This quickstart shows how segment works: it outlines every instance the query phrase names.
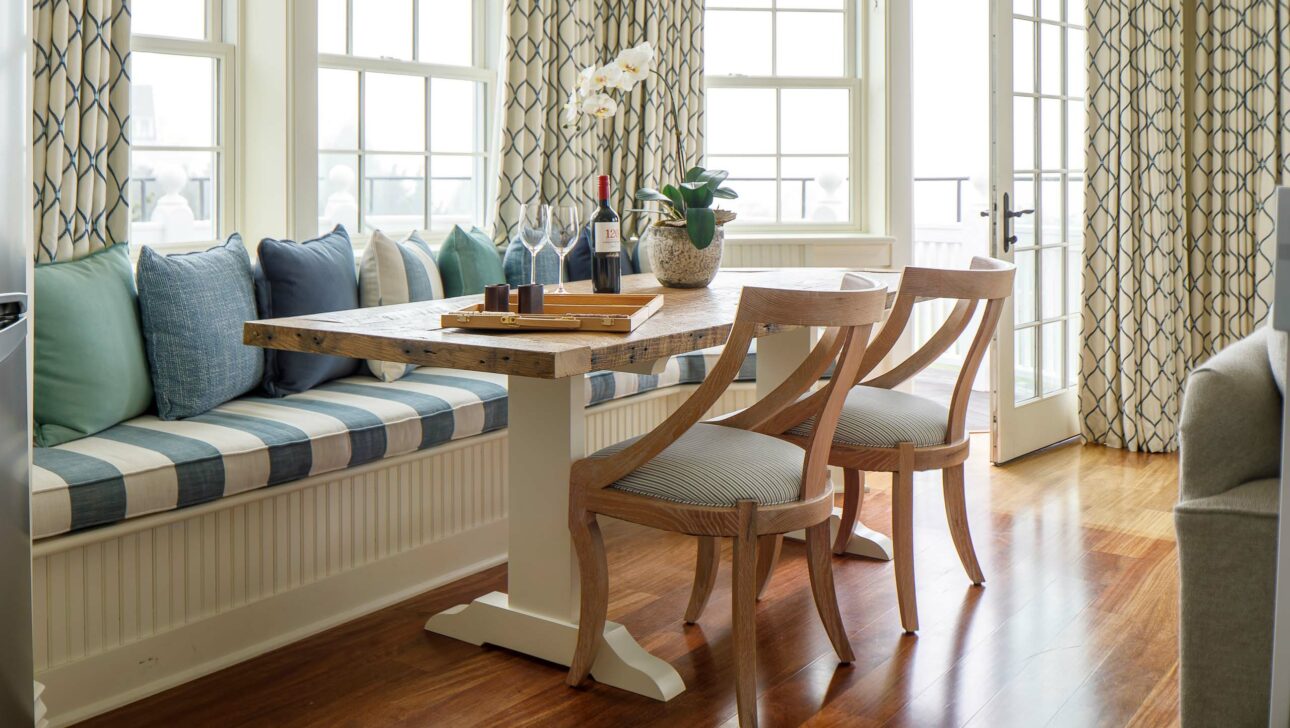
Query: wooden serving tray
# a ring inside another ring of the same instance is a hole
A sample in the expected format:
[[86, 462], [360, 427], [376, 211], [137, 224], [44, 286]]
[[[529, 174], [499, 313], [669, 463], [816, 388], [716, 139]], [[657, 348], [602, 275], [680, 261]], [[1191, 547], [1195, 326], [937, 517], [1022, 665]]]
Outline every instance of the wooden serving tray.
[[544, 295], [544, 314], [518, 314], [518, 297], [516, 292], [512, 292], [509, 300], [510, 312], [485, 312], [481, 303], [441, 315], [441, 327], [501, 331], [530, 330], [614, 332], [629, 333], [660, 309], [664, 300], [663, 295], [643, 294], [560, 294], [548, 293]]

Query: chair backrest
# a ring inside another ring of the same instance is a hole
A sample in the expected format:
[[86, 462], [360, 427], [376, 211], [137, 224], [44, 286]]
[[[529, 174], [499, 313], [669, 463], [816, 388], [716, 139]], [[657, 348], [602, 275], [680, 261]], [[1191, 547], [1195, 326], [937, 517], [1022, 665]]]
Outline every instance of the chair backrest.
[[[996, 329], [1007, 298], [1012, 294], [1015, 268], [1011, 263], [987, 257], [974, 257], [968, 269], [944, 269], [909, 267], [904, 269], [895, 303], [887, 319], [868, 348], [859, 375], [853, 383], [882, 388], [892, 388], [916, 375], [945, 353], [968, 329], [977, 311], [984, 305], [980, 321], [957, 377], [950, 403], [946, 443], [956, 442], [965, 436], [967, 407], [972, 385]], [[877, 376], [865, 379], [890, 352], [908, 325], [916, 304], [931, 299], [950, 299], [958, 301], [943, 323], [922, 346], [894, 366]]]
[[802, 498], [818, 497], [826, 489], [828, 453], [849, 385], [835, 388], [834, 382], [854, 380], [859, 374], [873, 325], [881, 319], [887, 296], [886, 287], [875, 284], [870, 288], [834, 291], [808, 291], [747, 287], [742, 290], [738, 311], [722, 354], [697, 390], [660, 425], [627, 448], [606, 459], [587, 459], [574, 465], [578, 478], [594, 488], [607, 486], [639, 468], [672, 443], [707, 413], [738, 375], [754, 337], [784, 327], [813, 326], [827, 329], [801, 366], [768, 395], [749, 408], [717, 424], [753, 430], [790, 403], [797, 402], [832, 364], [836, 373], [811, 414], [819, 419], [803, 465]]

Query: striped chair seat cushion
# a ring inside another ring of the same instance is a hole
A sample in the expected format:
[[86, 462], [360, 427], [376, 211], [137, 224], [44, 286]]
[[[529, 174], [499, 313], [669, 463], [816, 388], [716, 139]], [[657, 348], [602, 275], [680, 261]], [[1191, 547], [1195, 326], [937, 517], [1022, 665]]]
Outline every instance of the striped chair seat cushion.
[[[89, 437], [55, 447], [34, 449], [33, 494], [33, 534], [40, 538], [203, 503], [238, 493], [352, 467], [506, 427], [507, 419], [506, 375], [425, 367], [391, 383], [363, 375], [339, 379], [303, 393], [280, 398], [243, 397], [191, 418], [166, 422], [154, 416], [141, 416]], [[586, 378], [586, 398], [590, 405], [679, 384], [701, 381], [715, 354], [709, 351], [677, 356], [659, 376], [597, 371]]]
[[[916, 395], [899, 391], [858, 385], [849, 393], [839, 420], [834, 441], [843, 444], [891, 449], [905, 441], [921, 447], [937, 445], [945, 441], [949, 415], [946, 407]], [[812, 419], [791, 430], [791, 434], [803, 436], [808, 435], [815, 425]]]
[[[683, 434], [671, 445], [643, 466], [609, 487], [617, 490], [684, 504], [719, 507], [732, 506], [739, 500], [752, 499], [763, 505], [773, 505], [796, 501], [800, 498], [801, 476], [805, 451], [797, 446], [774, 437], [723, 426], [699, 423]], [[600, 450], [597, 455], [618, 453], [637, 438]]]

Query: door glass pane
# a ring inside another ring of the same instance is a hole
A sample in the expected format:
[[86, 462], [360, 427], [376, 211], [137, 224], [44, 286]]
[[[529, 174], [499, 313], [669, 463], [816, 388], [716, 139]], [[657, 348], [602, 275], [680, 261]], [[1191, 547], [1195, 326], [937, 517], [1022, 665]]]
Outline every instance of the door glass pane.
[[1061, 175], [1047, 174], [1040, 179], [1040, 208], [1036, 211], [1041, 227], [1039, 245], [1052, 245], [1064, 242], [1063, 219], [1061, 201], [1064, 188], [1061, 182]]
[[1014, 0], [1014, 13], [1024, 15], [1033, 16], [1035, 8], [1035, 0]]
[[845, 89], [783, 89], [781, 93], [781, 151], [786, 154], [846, 154], [849, 150], [850, 119], [848, 106], [849, 92]]
[[425, 158], [421, 155], [368, 154], [364, 159], [364, 186], [363, 190], [364, 228], [368, 230], [379, 229], [388, 233], [397, 233], [425, 229]]
[[1035, 168], [1034, 157], [1034, 112], [1035, 100], [1030, 97], [1019, 96], [1014, 98], [1014, 110], [1012, 122], [1013, 150], [1013, 165], [1015, 169], [1022, 170]]
[[1067, 313], [1077, 314], [1081, 311], [1083, 276], [1083, 262], [1082, 249], [1080, 245], [1071, 245], [1067, 249]]
[[1036, 250], [1016, 252], [1014, 258], [1016, 270], [1013, 299], [1014, 303], [1014, 316], [1016, 324], [1022, 324], [1034, 321], [1036, 316]]
[[364, 78], [365, 87], [363, 112], [364, 148], [382, 151], [422, 151], [425, 147], [425, 80], [421, 77], [395, 74], [365, 73]]
[[1059, 169], [1063, 168], [1062, 155], [1065, 145], [1062, 133], [1063, 117], [1062, 101], [1054, 99], [1040, 99], [1040, 133], [1041, 165], [1042, 169]]
[[1034, 91], [1035, 84], [1034, 63], [1035, 56], [1034, 47], [1035, 22], [1026, 20], [1013, 20], [1013, 90], [1018, 93], [1030, 93]]
[[421, 0], [418, 17], [418, 60], [427, 63], [454, 65], [470, 65], [473, 60], [473, 0]]
[[1039, 7], [1040, 17], [1052, 20], [1062, 20], [1062, 0], [1039, 0]]
[[1036, 369], [1035, 328], [1025, 328], [1015, 331], [1014, 365], [1015, 375], [1014, 383], [1015, 399], [1018, 403], [1038, 396], [1038, 381]]
[[706, 122], [709, 130], [721, 130], [720, 134], [709, 134], [706, 139], [707, 151], [713, 154], [751, 154], [774, 153], [776, 149], [777, 124], [776, 119], [776, 91], [772, 89], [748, 89], [714, 88], [708, 90], [707, 97]]
[[[1014, 179], [1013, 195], [1010, 205], [1013, 211], [1035, 209], [1035, 181], [1032, 175], [1019, 175]], [[1036, 245], [1035, 234], [1036, 215], [1032, 213], [1023, 215], [1013, 219], [1013, 232], [1018, 238], [1016, 245], [1020, 247]]]
[[842, 13], [808, 12], [778, 12], [776, 16], [776, 75], [789, 76], [819, 76], [823, 77], [840, 76], [844, 73], [844, 17]]
[[1065, 247], [1042, 248], [1041, 255], [1041, 268], [1040, 272], [1041, 280], [1040, 290], [1041, 306], [1041, 316], [1045, 319], [1055, 318], [1064, 314], [1064, 301], [1063, 292], [1065, 276], [1064, 269]]
[[1068, 123], [1067, 130], [1067, 168], [1078, 170], [1083, 169], [1085, 165], [1085, 151], [1088, 146], [1088, 142], [1086, 138], [1086, 114], [1083, 100], [1073, 100], [1066, 102]]
[[1039, 52], [1040, 78], [1040, 89], [1043, 94], [1058, 95], [1062, 94], [1063, 67], [1062, 30], [1061, 26], [1049, 24], [1040, 24]]
[[1067, 176], [1066, 191], [1066, 242], [1082, 247], [1084, 222], [1083, 215], [1084, 199], [1083, 178], [1078, 176]]
[[318, 145], [320, 149], [358, 149], [358, 72], [336, 69], [320, 68], [319, 72], [318, 89], [318, 116], [319, 128]]
[[1041, 357], [1042, 371], [1042, 393], [1046, 395], [1061, 390], [1064, 385], [1063, 368], [1066, 362], [1064, 321], [1043, 324], [1041, 331], [1042, 347]]
[[347, 5], [346, 0], [318, 0], [318, 53], [337, 54], [345, 54], [347, 39]]
[[772, 72], [772, 12], [708, 10], [705, 14], [704, 33], [704, 72], [709, 75], [729, 75], [742, 74], [754, 76], [769, 76]]
[[412, 60], [412, 0], [364, 0], [353, 3], [353, 55], [378, 58], [385, 57], [407, 60]]
[[1068, 387], [1077, 385], [1080, 371], [1080, 346], [1082, 321], [1078, 315], [1067, 320], [1067, 368], [1065, 385]]
[[342, 225], [351, 233], [358, 232], [358, 215], [359, 207], [357, 199], [358, 157], [352, 154], [324, 154], [319, 154], [319, 234], [325, 233], [331, 230], [337, 225]]
[[1088, 76], [1088, 60], [1085, 56], [1086, 52], [1086, 30], [1067, 28], [1066, 32], [1067, 52], [1067, 85], [1066, 94], [1073, 97], [1084, 97], [1086, 88]]

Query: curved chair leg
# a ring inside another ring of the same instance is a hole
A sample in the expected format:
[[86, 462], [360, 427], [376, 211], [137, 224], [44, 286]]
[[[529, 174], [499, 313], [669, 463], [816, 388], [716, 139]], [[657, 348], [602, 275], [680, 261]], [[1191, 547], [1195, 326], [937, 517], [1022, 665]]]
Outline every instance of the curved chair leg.
[[756, 643], [755, 619], [757, 542], [755, 531], [756, 502], [741, 501], [737, 504], [739, 519], [739, 533], [734, 540], [732, 612], [737, 712], [741, 728], [754, 728], [757, 724]]
[[715, 537], [697, 537], [697, 553], [695, 577], [689, 604], [685, 613], [685, 623], [690, 624], [696, 623], [707, 605], [717, 576], [719, 561], [717, 541]]
[[783, 541], [783, 534], [767, 534], [758, 538], [759, 542], [757, 560], [757, 600], [761, 599], [768, 585], [781, 553]]
[[912, 520], [913, 498], [913, 445], [903, 442], [899, 447], [899, 468], [892, 476], [892, 525], [894, 553], [893, 558], [899, 609], [902, 626], [906, 632], [916, 632], [918, 628], [913, 551], [913, 529]]
[[566, 681], [571, 686], [579, 686], [585, 681], [590, 672], [603, 637], [608, 598], [608, 582], [607, 561], [602, 537], [595, 514], [584, 510], [571, 512], [570, 521], [570, 530], [579, 565], [581, 597], [579, 626], [576, 648]]
[[973, 545], [966, 512], [964, 485], [964, 465], [959, 465], [943, 469], [943, 489], [946, 514], [950, 532], [961, 562], [973, 584], [980, 586], [984, 579]]
[[833, 546], [833, 553], [840, 555], [844, 554], [848, 545], [863, 502], [864, 484], [864, 475], [861, 471], [854, 469], [844, 469], [844, 487], [843, 506], [836, 536]]
[[806, 530], [806, 539], [808, 554], [808, 565], [813, 596], [821, 619], [841, 662], [850, 663], [854, 661], [854, 655], [840, 615], [832, 573], [831, 555], [829, 551], [829, 522], [825, 521]]

